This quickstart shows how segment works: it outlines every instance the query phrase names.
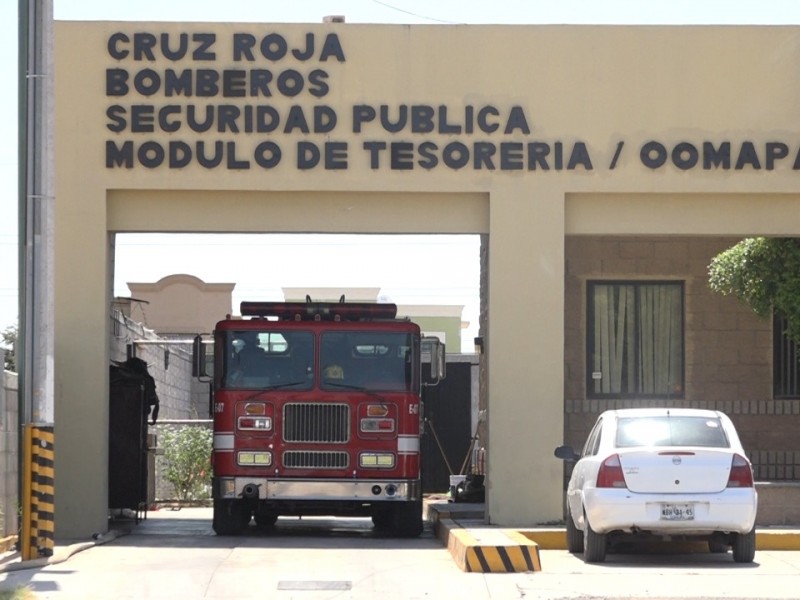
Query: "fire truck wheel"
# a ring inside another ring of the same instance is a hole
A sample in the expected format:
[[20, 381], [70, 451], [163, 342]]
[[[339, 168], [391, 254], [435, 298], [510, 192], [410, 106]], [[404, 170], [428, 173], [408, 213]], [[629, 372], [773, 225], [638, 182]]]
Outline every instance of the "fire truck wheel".
[[278, 518], [278, 514], [272, 511], [262, 510], [257, 509], [254, 514], [254, 518], [257, 526], [265, 529], [273, 527], [276, 523]]
[[251, 517], [251, 512], [250, 507], [240, 500], [229, 500], [215, 499], [213, 511], [213, 529], [217, 535], [240, 535], [248, 524]]
[[392, 515], [389, 511], [385, 510], [378, 511], [380, 512], [375, 512], [372, 516], [372, 521], [376, 529], [384, 530], [389, 528], [392, 524]]
[[393, 535], [397, 537], [417, 537], [423, 532], [422, 507], [422, 502], [420, 500], [400, 503], [392, 506], [390, 527]]

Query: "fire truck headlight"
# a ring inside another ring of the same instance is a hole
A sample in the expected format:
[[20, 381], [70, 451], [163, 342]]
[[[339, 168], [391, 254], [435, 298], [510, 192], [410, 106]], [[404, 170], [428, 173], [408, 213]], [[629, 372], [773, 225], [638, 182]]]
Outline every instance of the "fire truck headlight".
[[255, 416], [240, 416], [238, 419], [238, 428], [241, 430], [249, 430], [270, 431], [272, 428], [272, 421], [271, 417], [265, 416], [253, 417]]
[[272, 454], [269, 452], [241, 451], [237, 453], [237, 464], [241, 466], [256, 466], [260, 467], [265, 466], [270, 466], [272, 463]]
[[362, 418], [360, 421], [360, 428], [362, 432], [375, 433], [392, 433], [395, 429], [395, 423], [394, 419], [388, 418]]
[[364, 468], [393, 468], [395, 463], [395, 458], [393, 454], [389, 453], [362, 453], [359, 458], [360, 466]]

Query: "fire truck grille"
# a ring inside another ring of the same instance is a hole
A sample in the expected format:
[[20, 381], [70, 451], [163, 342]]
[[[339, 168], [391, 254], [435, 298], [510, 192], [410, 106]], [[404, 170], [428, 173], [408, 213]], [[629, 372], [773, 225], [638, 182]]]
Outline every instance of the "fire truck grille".
[[291, 403], [284, 406], [283, 415], [283, 439], [287, 442], [318, 443], [347, 443], [350, 437], [349, 416], [349, 407], [345, 404], [317, 403]]
[[343, 469], [348, 467], [349, 459], [347, 452], [327, 451], [287, 451], [283, 453], [283, 462], [284, 468], [289, 469], [294, 468], [298, 469], [302, 468], [306, 469], [310, 468], [319, 469]]

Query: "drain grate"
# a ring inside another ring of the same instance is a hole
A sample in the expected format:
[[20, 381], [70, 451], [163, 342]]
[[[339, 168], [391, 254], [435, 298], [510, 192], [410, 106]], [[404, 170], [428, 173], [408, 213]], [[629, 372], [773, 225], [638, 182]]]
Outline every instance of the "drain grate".
[[352, 581], [278, 581], [277, 590], [306, 591], [347, 591], [352, 589]]

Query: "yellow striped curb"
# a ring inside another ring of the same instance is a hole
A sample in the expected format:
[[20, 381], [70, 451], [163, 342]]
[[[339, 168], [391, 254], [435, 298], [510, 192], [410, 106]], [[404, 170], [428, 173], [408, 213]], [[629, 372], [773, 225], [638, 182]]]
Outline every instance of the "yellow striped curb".
[[793, 530], [780, 530], [762, 531], [756, 528], [756, 550], [800, 550], [800, 532]]
[[536, 542], [541, 549], [552, 550], [563, 550], [567, 548], [566, 539], [566, 533], [565, 529], [546, 529], [520, 530], [519, 533], [529, 540]]
[[[431, 514], [434, 530], [438, 538], [447, 548], [457, 565], [465, 572], [477, 572], [498, 573], [542, 571], [539, 550], [566, 550], [566, 532], [564, 528], [505, 529], [484, 525], [475, 519], [469, 519], [470, 523], [460, 523], [452, 518], [450, 512], [433, 510]], [[800, 550], [800, 529], [770, 529], [756, 529], [756, 549], [760, 551], [771, 550]], [[682, 550], [687, 552], [707, 550], [707, 544], [686, 543]]]
[[[756, 529], [756, 550], [800, 550], [800, 531], [773, 529], [760, 530]], [[566, 534], [564, 529], [540, 529], [520, 530], [520, 533], [528, 539], [537, 543], [541, 549], [553, 550], [551, 549], [561, 550], [566, 549]], [[706, 542], [685, 542], [683, 546], [690, 549], [697, 548], [707, 549]]]
[[465, 572], [477, 572], [500, 573], [541, 571], [541, 566], [538, 544], [516, 531], [491, 528], [475, 528], [465, 529], [451, 519], [439, 518], [434, 523], [434, 528], [438, 537], [447, 547], [456, 564]]

